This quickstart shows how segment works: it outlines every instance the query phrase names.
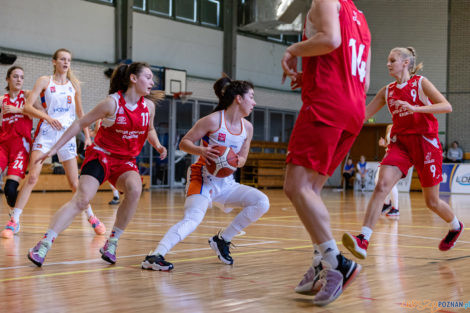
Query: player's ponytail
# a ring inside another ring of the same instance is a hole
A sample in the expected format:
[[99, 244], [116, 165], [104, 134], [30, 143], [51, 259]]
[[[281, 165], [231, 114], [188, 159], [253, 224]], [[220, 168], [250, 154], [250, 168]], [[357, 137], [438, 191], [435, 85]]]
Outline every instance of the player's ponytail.
[[220, 78], [214, 83], [213, 88], [215, 93], [219, 99], [219, 103], [214, 110], [214, 112], [227, 109], [234, 101], [236, 96], [238, 95], [242, 96], [247, 93], [250, 89], [254, 89], [253, 83], [246, 81], [236, 80], [232, 80], [224, 73], [222, 77]]
[[[75, 89], [78, 89], [80, 84], [80, 82], [73, 72], [70, 66], [67, 71], [67, 75], [66, 76], [69, 81], [71, 81], [71, 82]], [[72, 58], [72, 53], [68, 49], [62, 48], [60, 48], [54, 52], [53, 57], [54, 60], [57, 60], [60, 52], [64, 52], [68, 53]], [[53, 71], [54, 75], [56, 73], [56, 69], [54, 65]]]
[[[24, 73], [24, 69], [22, 67], [18, 66], [14, 66], [10, 67], [7, 71], [6, 78], [7, 81], [9, 79], [11, 75], [14, 70], [19, 69]], [[7, 83], [7, 86], [5, 88], [6, 91], [10, 91], [9, 85]]]
[[422, 62], [416, 65], [416, 62], [417, 56], [415, 48], [411, 47], [410, 47], [405, 48], [410, 52], [412, 56], [410, 59], [410, 63], [409, 70], [411, 75], [415, 75], [417, 72], [423, 68], [423, 64]]
[[391, 50], [399, 53], [401, 58], [404, 59], [408, 59], [409, 61], [408, 70], [411, 76], [415, 75], [419, 70], [422, 70], [423, 66], [422, 62], [417, 65], [416, 64], [417, 56], [416, 51], [414, 47], [405, 47], [407, 48], [402, 47], [398, 47]]

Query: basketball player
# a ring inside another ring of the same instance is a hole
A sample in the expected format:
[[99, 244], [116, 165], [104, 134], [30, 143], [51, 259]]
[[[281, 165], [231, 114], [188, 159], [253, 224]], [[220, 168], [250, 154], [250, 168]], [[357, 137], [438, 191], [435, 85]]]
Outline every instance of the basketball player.
[[53, 155], [82, 129], [87, 127], [97, 120], [102, 118], [102, 124], [95, 138], [93, 145], [87, 148], [85, 159], [83, 163], [78, 187], [76, 192], [70, 201], [65, 204], [52, 218], [49, 228], [43, 238], [38, 244], [29, 251], [28, 257], [36, 266], [41, 266], [47, 253], [58, 234], [67, 228], [78, 214], [87, 208], [89, 202], [93, 198], [101, 184], [107, 180], [125, 194], [124, 199], [118, 209], [114, 226], [111, 235], [101, 250], [102, 259], [112, 264], [116, 263], [116, 249], [119, 238], [135, 213], [142, 190], [142, 182], [135, 159], [141, 150], [146, 140], [159, 152], [162, 159], [166, 157], [167, 151], [159, 142], [153, 123], [155, 111], [155, 103], [143, 97], [150, 95], [154, 84], [152, 71], [146, 63], [135, 62], [129, 65], [120, 65], [114, 70], [110, 83], [109, 96], [102, 101], [86, 115], [72, 124], [52, 148], [37, 161], [40, 162]]
[[[19, 218], [26, 204], [37, 181], [42, 168], [42, 163], [34, 162], [45, 154], [72, 123], [76, 115], [80, 118], [84, 115], [81, 103], [81, 91], [79, 82], [71, 70], [71, 52], [65, 49], [59, 49], [54, 53], [52, 61], [54, 70], [53, 76], [42, 76], [36, 82], [24, 105], [24, 112], [41, 120], [37, 127], [31, 154], [31, 163], [28, 178], [19, 193], [13, 212], [14, 225], [9, 222], [2, 233], [17, 233], [19, 229]], [[75, 192], [78, 185], [78, 170], [76, 158], [76, 138], [70, 138], [69, 142], [57, 152], [59, 160], [62, 164], [71, 189]], [[88, 205], [87, 212], [88, 220], [97, 235], [105, 234], [106, 228], [93, 213], [90, 205]], [[33, 104], [40, 95], [45, 111], [34, 108]], [[86, 139], [85, 145], [91, 144], [88, 129], [84, 129]]]
[[[295, 207], [299, 216], [310, 235], [312, 242], [318, 245], [323, 262], [319, 262], [320, 256], [314, 258], [314, 264], [309, 269], [296, 290], [307, 288], [313, 293], [317, 292], [313, 302], [318, 305], [325, 305], [335, 300], [359, 272], [361, 266], [343, 256], [339, 251], [331, 231], [328, 211], [321, 198], [320, 194], [325, 182], [332, 174], [351, 147], [361, 128], [364, 120], [365, 94], [369, 84], [370, 45], [371, 37], [364, 14], [356, 8], [352, 0], [313, 0], [304, 25], [303, 41], [294, 44], [286, 49], [282, 62], [284, 76], [290, 76], [292, 88], [302, 87], [302, 97], [303, 105], [294, 127], [289, 143], [284, 191]], [[303, 72], [297, 72], [297, 60], [298, 56], [302, 57]], [[319, 280], [321, 271], [326, 280]], [[323, 286], [317, 284], [323, 281]]]
[[[397, 184], [395, 184], [390, 192], [387, 196], [384, 202], [382, 209], [382, 214], [386, 214], [387, 217], [394, 218], [399, 217], [398, 196], [398, 191]], [[378, 145], [387, 149], [390, 143], [390, 137], [391, 131], [393, 124], [389, 124], [386, 128], [385, 138], [380, 137]], [[380, 168], [380, 164], [377, 173], [376, 171], [375, 179], [375, 183], [377, 186], [379, 174]]]
[[[24, 70], [19, 66], [12, 66], [7, 70], [6, 81], [7, 81], [6, 94], [0, 98], [2, 103], [1, 110], [2, 115], [0, 131], [0, 174], [8, 167], [4, 191], [7, 202], [10, 207], [10, 219], [0, 236], [4, 238], [11, 238], [15, 232], [19, 231], [19, 215], [13, 210], [18, 194], [18, 187], [20, 182], [25, 176], [25, 172], [28, 166], [30, 150], [32, 142], [31, 137], [32, 125], [33, 127], [32, 119], [27, 115], [23, 114], [23, 109], [25, 100], [31, 92], [22, 90], [24, 79]], [[34, 105], [40, 107], [39, 101], [36, 101]]]
[[[209, 206], [215, 201], [225, 207], [224, 212], [230, 212], [232, 207], [239, 206], [244, 207], [226, 229], [209, 239], [209, 244], [223, 263], [231, 265], [233, 261], [229, 248], [233, 237], [246, 227], [257, 220], [269, 210], [269, 200], [265, 194], [254, 188], [236, 183], [232, 174], [224, 179], [209, 174], [206, 168], [206, 163], [217, 159], [217, 151], [212, 146], [224, 146], [231, 147], [238, 156], [238, 167], [243, 167], [247, 158], [253, 133], [253, 125], [245, 119], [252, 111], [255, 105], [253, 86], [250, 82], [245, 81], [233, 80], [227, 77], [222, 77], [216, 81], [213, 87], [216, 94], [219, 99], [219, 103], [214, 112], [200, 119], [182, 139], [180, 143], [180, 149], [194, 155], [199, 155], [199, 160], [188, 169], [188, 182], [186, 188], [185, 214], [182, 220], [170, 228], [158, 245], [155, 251], [146, 257], [142, 264], [142, 268], [146, 269], [167, 271], [173, 269], [173, 264], [164, 260], [164, 256], [179, 242], [183, 240], [196, 229], [203, 219]], [[203, 142], [201, 146], [194, 145], [199, 141]]]
[[361, 233], [357, 237], [347, 233], [343, 235], [343, 245], [357, 257], [363, 259], [367, 257], [367, 249], [373, 229], [380, 215], [380, 209], [387, 195], [398, 180], [406, 176], [409, 168], [414, 165], [418, 173], [427, 207], [448, 223], [450, 230], [444, 239], [440, 243], [438, 248], [442, 251], [450, 250], [455, 244], [463, 230], [463, 223], [459, 221], [447, 203], [439, 198], [439, 184], [442, 180], [442, 152], [438, 137], [438, 122], [433, 114], [452, 112], [452, 106], [427, 78], [416, 74], [422, 67], [422, 63], [416, 66], [416, 53], [414, 48], [397, 47], [391, 50], [388, 59], [387, 65], [390, 75], [395, 78], [395, 82], [389, 84], [381, 89], [366, 109], [366, 119], [370, 118], [386, 104], [391, 112], [393, 124], [391, 135], [391, 141], [386, 154], [381, 163], [378, 182], [368, 205]]

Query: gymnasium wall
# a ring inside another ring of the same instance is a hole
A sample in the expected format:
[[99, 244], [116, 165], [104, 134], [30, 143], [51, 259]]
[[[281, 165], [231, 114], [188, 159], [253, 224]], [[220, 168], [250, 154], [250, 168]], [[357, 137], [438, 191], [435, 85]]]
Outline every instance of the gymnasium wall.
[[[95, 62], [114, 62], [114, 7], [81, 0], [23, 0], [19, 1], [4, 1], [0, 15], [0, 47], [2, 51], [19, 51], [18, 63], [24, 65], [26, 70], [25, 87], [30, 88], [37, 77], [51, 72], [50, 54], [61, 46], [72, 50], [75, 58], [73, 66], [83, 84], [84, 107], [86, 111], [107, 93], [108, 81], [103, 72], [109, 65]], [[372, 32], [372, 52], [371, 85], [368, 100], [383, 86], [391, 81], [385, 65], [389, 50], [396, 46], [414, 46], [417, 50], [420, 61], [424, 62], [424, 69], [421, 73], [430, 79], [440, 91], [446, 92], [447, 80], [448, 0], [355, 0], [356, 5], [365, 12]], [[135, 60], [145, 60], [152, 64], [188, 70], [188, 89], [193, 90], [195, 98], [215, 100], [212, 90], [212, 83], [222, 70], [222, 31], [134, 12], [133, 52]], [[299, 109], [301, 105], [299, 94], [286, 91], [287, 86], [280, 86], [281, 67], [279, 63], [286, 46], [239, 35], [237, 39], [237, 78], [251, 80], [257, 87], [256, 94], [258, 105], [278, 108]], [[465, 135], [468, 131], [467, 123], [470, 113], [468, 109], [469, 74], [467, 57], [470, 44], [467, 33], [469, 28], [469, 1], [451, 0], [451, 17], [449, 65], [449, 90], [454, 112], [448, 116], [448, 136], [450, 140], [458, 139], [470, 151], [470, 140]], [[384, 109], [376, 115], [376, 122], [381, 123], [391, 122], [388, 110]], [[438, 115], [442, 132], [446, 127], [446, 115]], [[0, 66], [0, 76], [4, 77], [7, 66]]]
[[[371, 85], [367, 102], [371, 101], [374, 95], [384, 86], [394, 80], [388, 73], [386, 66], [388, 56], [391, 49], [398, 46], [412, 46], [416, 49], [418, 56], [418, 62], [423, 62], [425, 69], [419, 73], [430, 79], [441, 92], [446, 92], [447, 50], [447, 24], [448, 16], [447, 1], [425, 0], [355, 0], [356, 5], [366, 16], [372, 36]], [[390, 114], [385, 107], [376, 116], [376, 122], [381, 123], [391, 122]], [[445, 131], [445, 115], [439, 115], [439, 119], [441, 131]]]
[[114, 7], [98, 4], [86, 1], [68, 0], [26, 0], [12, 1], [1, 1], [0, 16], [0, 47], [10, 48], [24, 51], [28, 51], [50, 55], [59, 48], [65, 47], [72, 51], [75, 58], [98, 62], [114, 62], [115, 55], [114, 40]]
[[456, 0], [452, 0], [450, 6], [450, 10], [452, 18], [450, 21], [450, 34], [449, 43], [450, 47], [449, 62], [449, 99], [453, 107], [453, 111], [448, 117], [449, 128], [448, 137], [449, 143], [455, 140], [459, 141], [460, 145], [466, 152], [470, 152], [470, 89], [470, 38], [469, 34], [470, 28], [470, 1]]

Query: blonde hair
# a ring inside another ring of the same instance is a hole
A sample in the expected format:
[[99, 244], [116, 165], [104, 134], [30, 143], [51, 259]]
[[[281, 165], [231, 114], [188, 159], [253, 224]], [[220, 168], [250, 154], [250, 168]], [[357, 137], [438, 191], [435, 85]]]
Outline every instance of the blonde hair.
[[416, 52], [415, 48], [411, 47], [397, 47], [392, 49], [392, 52], [398, 52], [400, 55], [401, 59], [405, 60], [409, 60], [408, 70], [410, 74], [410, 75], [414, 75], [420, 70], [422, 70], [423, 66], [422, 62], [417, 65], [416, 64], [417, 55]]
[[[74, 87], [77, 88], [79, 87], [80, 83], [78, 79], [74, 74], [71, 68], [72, 67], [69, 67], [67, 73], [67, 79], [70, 80]], [[72, 57], [72, 52], [64, 48], [59, 48], [61, 49], [56, 50], [53, 55], [52, 58], [55, 60], [57, 60], [60, 52], [64, 52], [68, 53]], [[54, 65], [53, 71], [54, 75], [56, 73], [56, 69]]]

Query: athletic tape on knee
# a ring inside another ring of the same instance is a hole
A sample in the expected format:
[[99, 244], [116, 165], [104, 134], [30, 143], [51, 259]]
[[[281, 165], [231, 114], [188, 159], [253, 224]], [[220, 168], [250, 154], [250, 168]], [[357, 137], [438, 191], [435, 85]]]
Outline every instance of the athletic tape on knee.
[[19, 182], [15, 181], [16, 180], [7, 179], [4, 188], [5, 196], [7, 200], [7, 202], [10, 207], [14, 207], [16, 203], [16, 201], [18, 194], [18, 190]]

